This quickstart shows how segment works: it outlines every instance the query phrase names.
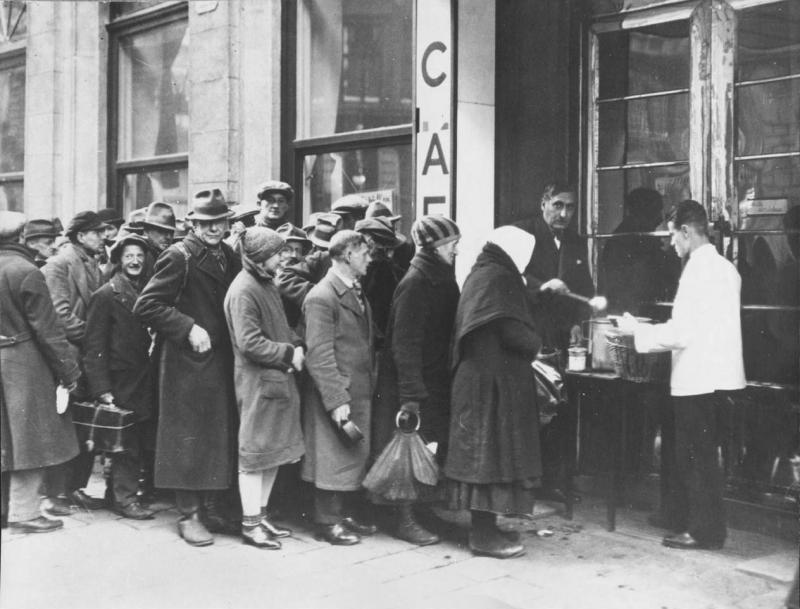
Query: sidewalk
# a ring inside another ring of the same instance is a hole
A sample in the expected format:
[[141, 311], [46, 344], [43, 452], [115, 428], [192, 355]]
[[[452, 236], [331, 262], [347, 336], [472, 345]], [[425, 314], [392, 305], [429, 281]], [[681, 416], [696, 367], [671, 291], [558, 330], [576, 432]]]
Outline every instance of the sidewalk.
[[[418, 607], [612, 609], [780, 609], [799, 559], [797, 544], [734, 529], [722, 552], [670, 550], [659, 545], [663, 532], [648, 525], [643, 511], [619, 510], [617, 532], [604, 530], [605, 508], [601, 501], [588, 498], [577, 506], [574, 521], [565, 521], [553, 506], [539, 506], [533, 520], [503, 520], [503, 525], [519, 530], [527, 548], [526, 557], [504, 561], [475, 557], [463, 546], [467, 529], [459, 529], [461, 545], [452, 540], [419, 549], [380, 533], [353, 547], [335, 547], [315, 540], [309, 526], [294, 522], [295, 538], [286, 539], [282, 551], [266, 551], [243, 545], [237, 537], [216, 536], [215, 544], [205, 548], [191, 548], [176, 535], [176, 511], [166, 504], [152, 521], [131, 521], [104, 510], [65, 518], [65, 530], [43, 535], [2, 534], [2, 570], [0, 574], [0, 606], [5, 609], [38, 608], [260, 608], [414, 608]], [[94, 480], [92, 492], [98, 496], [100, 480]], [[550, 529], [554, 535], [543, 537], [536, 532]], [[466, 526], [466, 518], [458, 514], [455, 521]]]

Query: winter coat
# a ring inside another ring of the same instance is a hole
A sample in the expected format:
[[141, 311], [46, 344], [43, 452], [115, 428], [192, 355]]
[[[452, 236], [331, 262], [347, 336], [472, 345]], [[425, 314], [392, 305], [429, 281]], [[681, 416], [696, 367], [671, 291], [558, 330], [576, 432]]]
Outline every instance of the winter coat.
[[452, 387], [450, 435], [445, 470], [446, 477], [463, 482], [477, 484], [510, 483], [539, 478], [541, 474], [538, 415], [535, 384], [531, 363], [540, 347], [539, 339], [534, 329], [522, 278], [514, 264], [504, 251], [494, 244], [486, 244], [464, 284], [457, 311], [454, 334], [453, 364], [455, 368]]
[[66, 337], [63, 325], [54, 308], [42, 273], [35, 265], [32, 252], [20, 244], [1, 244], [0, 249], [0, 313], [0, 361], [0, 461], [4, 472], [39, 468], [65, 462], [78, 454], [78, 444], [70, 415], [56, 413], [56, 386], [59, 381], [68, 387], [81, 375]]
[[[331, 269], [321, 282], [310, 291], [304, 303], [303, 311], [306, 321], [306, 342], [308, 346], [306, 365], [312, 381], [304, 389], [303, 428], [306, 445], [306, 453], [301, 472], [302, 478], [321, 489], [337, 491], [350, 491], [359, 489], [364, 476], [370, 447], [371, 402], [374, 386], [373, 359], [373, 336], [371, 314], [367, 301], [363, 312], [353, 290], [347, 287], [340, 277]], [[350, 404], [350, 418], [364, 434], [364, 440], [353, 446], [346, 445], [336, 434], [330, 413], [343, 404]]]
[[300, 420], [300, 398], [292, 367], [294, 348], [302, 343], [288, 325], [278, 291], [274, 283], [255, 276], [243, 269], [232, 282], [225, 299], [225, 314], [233, 346], [234, 362], [234, 382], [240, 421], [238, 434], [239, 456], [239, 469], [245, 471], [258, 471], [298, 460], [304, 452]]
[[295, 264], [289, 265], [280, 272], [277, 278], [277, 285], [282, 296], [287, 300], [301, 307], [309, 291], [324, 278], [331, 266], [330, 256], [326, 250], [319, 250], [311, 253], [302, 260]]
[[149, 419], [154, 410], [155, 388], [154, 368], [149, 361], [151, 338], [147, 329], [133, 312], [133, 307], [139, 293], [131, 281], [119, 270], [107, 283], [94, 293], [90, 301], [83, 344], [84, 348], [83, 364], [90, 397], [95, 398], [106, 392], [112, 393], [118, 407], [135, 411], [139, 420]]
[[590, 311], [588, 307], [572, 299], [549, 292], [539, 292], [540, 286], [551, 279], [558, 278], [564, 282], [571, 292], [588, 297], [594, 295], [594, 287], [589, 270], [588, 251], [586, 239], [580, 236], [573, 230], [569, 228], [563, 231], [560, 247], [557, 247], [551, 230], [540, 214], [514, 225], [534, 235], [536, 243], [530, 262], [524, 272], [535, 324], [541, 335], [545, 346], [564, 350], [568, 346], [570, 328], [590, 316]]
[[408, 273], [400, 282], [395, 292], [390, 315], [385, 346], [380, 358], [373, 427], [373, 453], [378, 455], [391, 438], [395, 424], [395, 416], [402, 403], [413, 402], [420, 405], [421, 433], [426, 442], [437, 441], [443, 452], [448, 439], [450, 403], [450, 359], [453, 325], [460, 291], [455, 279], [454, 267], [448, 264], [433, 252], [423, 249], [412, 259]]
[[370, 304], [376, 333], [376, 349], [382, 349], [389, 321], [390, 311], [395, 290], [405, 272], [397, 266], [389, 259], [375, 259], [370, 264], [364, 277], [361, 281], [364, 293]]
[[[191, 490], [225, 489], [230, 485], [235, 459], [237, 421], [233, 383], [233, 359], [223, 304], [226, 291], [242, 265], [227, 244], [219, 245], [227, 263], [224, 272], [205, 244], [192, 233], [180, 243], [170, 246], [156, 262], [154, 274], [141, 293], [134, 307], [134, 313], [147, 325], [156, 331], [164, 342], [161, 348], [158, 385], [159, 421], [157, 435], [155, 482], [158, 487]], [[189, 331], [196, 323], [210, 335], [211, 350], [196, 354], [188, 340]]]
[[91, 295], [105, 283], [98, 262], [84, 251], [79, 245], [70, 244], [48, 260], [42, 270], [55, 308], [64, 323], [67, 337], [69, 341], [79, 347], [85, 332], [85, 321]]

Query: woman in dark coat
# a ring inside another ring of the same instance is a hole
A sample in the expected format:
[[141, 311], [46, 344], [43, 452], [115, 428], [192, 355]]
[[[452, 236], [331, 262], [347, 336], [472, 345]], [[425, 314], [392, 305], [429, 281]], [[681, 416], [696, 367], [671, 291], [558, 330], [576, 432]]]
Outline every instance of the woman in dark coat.
[[292, 372], [302, 370], [304, 355], [302, 342], [288, 326], [285, 312], [274, 279], [284, 241], [279, 234], [265, 227], [251, 227], [242, 232], [237, 244], [244, 267], [231, 284], [225, 299], [225, 312], [234, 352], [234, 381], [240, 421], [238, 434], [239, 452], [239, 487], [243, 512], [242, 535], [245, 543], [266, 549], [281, 549], [281, 542], [276, 538], [290, 536], [291, 530], [278, 528], [268, 521], [265, 511], [280, 465], [298, 461], [304, 453], [304, 448], [300, 422], [300, 397]]
[[519, 542], [511, 540], [496, 527], [496, 515], [531, 513], [533, 506], [533, 492], [542, 473], [539, 442], [538, 413], [535, 403], [536, 391], [531, 363], [541, 346], [528, 307], [522, 273], [530, 260], [536, 238], [519, 228], [506, 226], [493, 231], [465, 282], [456, 315], [453, 357], [454, 371], [449, 447], [445, 467], [451, 509], [470, 509], [472, 517], [469, 545], [474, 554], [505, 558], [522, 555], [525, 549]]

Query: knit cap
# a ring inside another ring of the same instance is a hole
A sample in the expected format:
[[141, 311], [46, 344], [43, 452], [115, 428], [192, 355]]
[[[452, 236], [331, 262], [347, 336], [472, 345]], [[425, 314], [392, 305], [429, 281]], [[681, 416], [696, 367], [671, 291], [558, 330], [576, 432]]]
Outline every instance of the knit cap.
[[461, 234], [459, 229], [455, 222], [443, 216], [424, 216], [418, 219], [413, 225], [411, 231], [412, 238], [417, 247], [436, 247], [460, 238]]
[[257, 226], [246, 228], [240, 240], [240, 247], [244, 256], [257, 263], [262, 262], [266, 260], [281, 250], [284, 244], [284, 238], [275, 231], [265, 227]]

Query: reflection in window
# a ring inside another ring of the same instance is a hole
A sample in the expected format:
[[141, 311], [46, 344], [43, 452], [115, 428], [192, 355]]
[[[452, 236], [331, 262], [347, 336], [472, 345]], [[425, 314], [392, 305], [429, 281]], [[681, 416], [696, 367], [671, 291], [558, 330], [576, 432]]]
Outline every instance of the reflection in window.
[[24, 211], [24, 184], [22, 180], [17, 180], [0, 183], [0, 210], [11, 211]]
[[302, 0], [298, 8], [298, 88], [308, 93], [298, 96], [297, 123], [300, 138], [404, 124], [411, 122], [412, 104], [412, 3], [393, 0]]
[[188, 151], [188, 45], [189, 41], [187, 21], [177, 21], [138, 33], [121, 37], [119, 42], [118, 159], [122, 160], [144, 158]]
[[25, 134], [25, 55], [16, 55], [0, 63], [0, 210], [23, 211], [24, 152]]
[[145, 206], [154, 201], [162, 201], [173, 206], [176, 216], [183, 217], [187, 211], [188, 172], [186, 168], [155, 171], [145, 171], [125, 174], [123, 185], [123, 197], [126, 213]]
[[407, 233], [413, 220], [412, 196], [410, 180], [411, 172], [411, 145], [397, 145], [304, 156], [303, 162], [304, 199], [304, 217], [313, 212], [329, 210], [333, 202], [345, 194], [359, 193], [369, 200], [379, 200], [403, 216], [400, 229]]

